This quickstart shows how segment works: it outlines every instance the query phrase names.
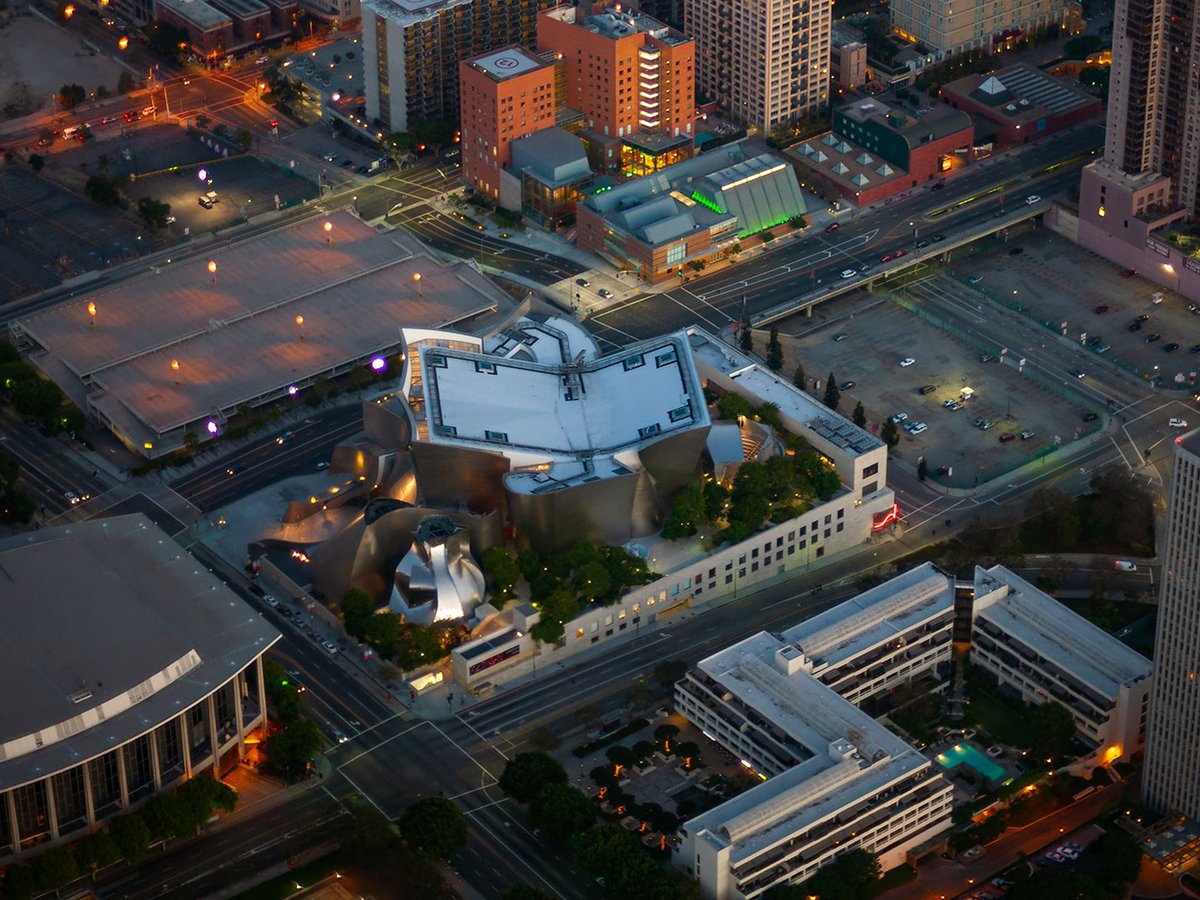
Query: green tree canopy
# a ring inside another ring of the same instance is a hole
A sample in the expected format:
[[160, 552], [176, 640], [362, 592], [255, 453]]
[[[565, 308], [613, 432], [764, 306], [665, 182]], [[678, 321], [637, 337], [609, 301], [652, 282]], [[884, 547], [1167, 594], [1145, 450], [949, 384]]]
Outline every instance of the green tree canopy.
[[263, 750], [269, 762], [271, 769], [290, 783], [300, 780], [307, 774], [309, 761], [317, 754], [323, 745], [324, 741], [316, 724], [309, 719], [301, 718], [291, 722], [282, 729], [270, 735], [263, 744]]
[[83, 872], [91, 874], [121, 859], [121, 851], [106, 830], [98, 830], [88, 835], [77, 844], [74, 851], [75, 858], [79, 867]]
[[357, 638], [361, 638], [366, 633], [368, 624], [372, 615], [373, 607], [372, 599], [367, 592], [357, 588], [351, 588], [345, 592], [341, 600], [340, 609], [347, 633]]
[[1138, 879], [1143, 854], [1140, 847], [1130, 834], [1118, 828], [1109, 828], [1088, 849], [1093, 855], [1101, 860], [1100, 872], [1103, 882], [1130, 884]]
[[781, 371], [784, 361], [784, 352], [779, 337], [779, 330], [777, 325], [771, 324], [769, 331], [769, 335], [766, 362], [769, 368], [773, 371]]
[[58, 95], [59, 103], [64, 109], [69, 110], [85, 100], [87, 96], [87, 91], [83, 86], [76, 84], [64, 84], [59, 90]]
[[805, 371], [802, 365], [798, 363], [793, 374], [793, 385], [805, 391], [807, 387], [807, 379]]
[[144, 857], [149, 848], [152, 839], [150, 831], [142, 817], [137, 813], [116, 816], [109, 824], [109, 834], [121, 853], [122, 858], [131, 863], [137, 862]]
[[516, 560], [510, 552], [499, 546], [488, 548], [482, 555], [482, 566], [485, 573], [491, 582], [497, 598], [502, 601], [509, 599], [513, 588], [522, 575]]
[[827, 379], [823, 402], [829, 408], [836, 411], [840, 401], [840, 394], [832, 370]]
[[364, 859], [376, 856], [387, 849], [397, 839], [389, 820], [371, 804], [363, 802], [352, 806], [350, 810], [350, 818], [342, 836], [342, 847], [355, 857]]
[[671, 510], [662, 527], [662, 538], [673, 540], [693, 535], [706, 520], [704, 496], [701, 488], [697, 485], [689, 485], [676, 493]]
[[171, 208], [170, 204], [153, 198], [144, 197], [139, 199], [137, 204], [139, 215], [148, 228], [155, 231], [167, 228]]
[[453, 802], [441, 797], [427, 797], [418, 800], [408, 806], [399, 822], [400, 833], [411, 849], [423, 855], [439, 859], [446, 859], [467, 844], [467, 823], [461, 811]]
[[68, 884], [79, 876], [80, 872], [75, 859], [66, 847], [59, 846], [43, 851], [33, 859], [32, 866], [35, 885], [37, 890], [42, 891], [56, 890]]
[[565, 784], [550, 784], [541, 789], [530, 806], [531, 822], [546, 835], [559, 840], [567, 840], [591, 826], [596, 819], [596, 806], [591, 800], [578, 790]]
[[1006, 893], [1007, 900], [1075, 900], [1106, 900], [1109, 896], [1108, 892], [1093, 878], [1059, 870], [1043, 869], [1036, 872], [1028, 878], [1017, 882]]
[[861, 428], [865, 428], [867, 423], [865, 410], [860, 400], [856, 405], [852, 413], [852, 421]]
[[1075, 721], [1070, 711], [1063, 704], [1051, 701], [1040, 705], [1033, 710], [1032, 717], [1032, 726], [1033, 742], [1030, 750], [1039, 758], [1054, 758], [1064, 756], [1069, 752], [1076, 730]]
[[19, 381], [12, 386], [10, 396], [14, 407], [20, 415], [45, 418], [56, 412], [65, 400], [62, 391], [52, 382], [36, 377]]
[[886, 443], [889, 448], [894, 448], [899, 442], [899, 431], [897, 425], [890, 416], [885, 419], [880, 431], [880, 437]]
[[547, 786], [555, 784], [565, 785], [567, 781], [567, 774], [560, 762], [545, 753], [528, 752], [518, 754], [507, 762], [499, 780], [499, 787], [519, 802], [529, 804]]

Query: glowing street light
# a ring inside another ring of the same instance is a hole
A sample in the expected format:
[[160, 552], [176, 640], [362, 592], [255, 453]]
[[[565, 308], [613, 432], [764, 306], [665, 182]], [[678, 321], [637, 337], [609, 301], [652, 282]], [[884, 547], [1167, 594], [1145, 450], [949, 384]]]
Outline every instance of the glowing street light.
[[199, 181], [204, 182], [207, 180], [208, 174], [206, 168], [200, 168], [197, 173], [198, 179]]
[[417, 286], [419, 298], [423, 298], [422, 288], [421, 283], [422, 277], [420, 273], [416, 271], [412, 277]]
[[208, 270], [210, 273], [212, 286], [216, 287], [216, 274], [218, 267], [217, 263], [211, 259], [207, 265]]
[[299, 339], [303, 342], [305, 338], [304, 337], [303, 324], [304, 326], [304, 317], [301, 315], [297, 315], [295, 318], [295, 322], [299, 329]]
[[170, 363], [171, 368], [174, 374], [175, 382], [177, 388], [180, 384], [180, 362], [176, 359], [172, 359]]
[[327, 245], [331, 246], [332, 239], [331, 238], [331, 234], [333, 227], [331, 222], [325, 221], [323, 225], [323, 228], [326, 235]]
[[95, 302], [89, 302], [87, 306], [87, 311], [90, 318], [90, 328], [95, 331], [96, 323], [97, 308]]

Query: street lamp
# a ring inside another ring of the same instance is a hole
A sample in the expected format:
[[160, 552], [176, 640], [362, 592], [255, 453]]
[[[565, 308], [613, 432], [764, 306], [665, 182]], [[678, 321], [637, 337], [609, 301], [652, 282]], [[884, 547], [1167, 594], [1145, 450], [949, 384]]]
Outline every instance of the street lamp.
[[207, 265], [208, 270], [211, 276], [211, 283], [214, 288], [216, 285], [216, 274], [218, 267], [217, 263], [211, 259]]
[[419, 272], [415, 272], [412, 277], [417, 286], [418, 294], [419, 298], [423, 298], [421, 283], [422, 276]]
[[304, 321], [304, 317], [301, 315], [297, 315], [295, 318], [295, 322], [299, 329], [299, 338], [302, 343], [305, 339], [303, 329]]
[[176, 387], [180, 386], [180, 362], [176, 359], [172, 359], [170, 363], [171, 368], [174, 374]]
[[331, 222], [325, 221], [323, 225], [324, 230], [326, 235], [327, 245], [331, 246], [331, 240], [332, 242], [331, 234], [333, 227]]
[[90, 328], [95, 331], [96, 323], [97, 308], [95, 302], [89, 302], [87, 306], [87, 311], [90, 318]]

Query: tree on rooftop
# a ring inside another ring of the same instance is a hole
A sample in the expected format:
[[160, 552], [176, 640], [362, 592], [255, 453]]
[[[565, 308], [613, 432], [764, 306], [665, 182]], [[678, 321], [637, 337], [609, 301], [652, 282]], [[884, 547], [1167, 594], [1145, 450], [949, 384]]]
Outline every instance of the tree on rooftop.
[[485, 573], [491, 582], [495, 596], [502, 603], [509, 599], [514, 586], [521, 576], [521, 572], [517, 562], [511, 553], [504, 548], [499, 546], [488, 548], [482, 555], [481, 562]]
[[673, 540], [695, 534], [700, 525], [706, 520], [704, 498], [701, 488], [696, 485], [689, 485], [676, 493], [671, 510], [664, 522], [661, 534], [664, 539]]

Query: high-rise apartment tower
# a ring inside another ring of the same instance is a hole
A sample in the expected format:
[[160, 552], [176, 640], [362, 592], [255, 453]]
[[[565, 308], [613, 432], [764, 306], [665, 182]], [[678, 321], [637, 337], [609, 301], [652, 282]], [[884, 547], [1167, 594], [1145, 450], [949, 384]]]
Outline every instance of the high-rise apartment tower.
[[697, 86], [706, 99], [714, 100], [734, 118], [765, 131], [813, 112], [828, 102], [829, 64], [831, 41], [831, 4], [825, 0], [685, 0], [685, 30], [696, 38]]
[[1200, 482], [1200, 431], [1194, 431], [1176, 440], [1167, 516], [1154, 663], [1154, 682], [1151, 692], [1143, 785], [1144, 804], [1161, 812], [1174, 812], [1200, 821], [1200, 689]]

